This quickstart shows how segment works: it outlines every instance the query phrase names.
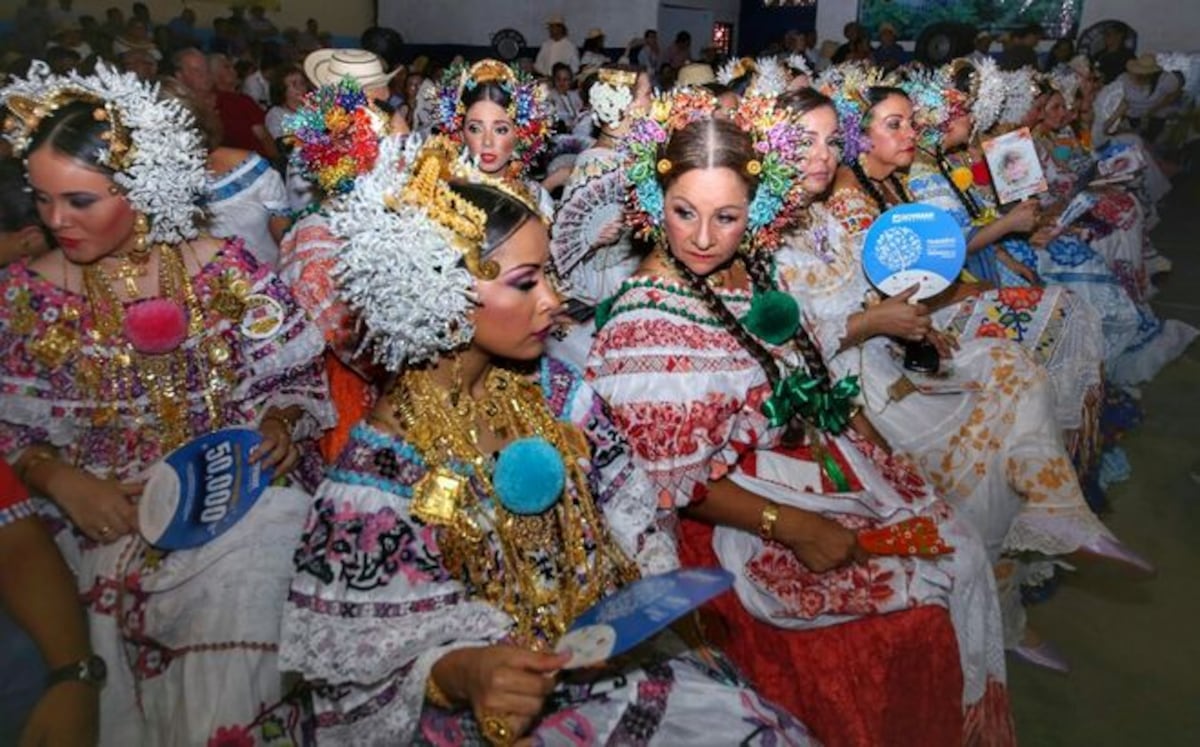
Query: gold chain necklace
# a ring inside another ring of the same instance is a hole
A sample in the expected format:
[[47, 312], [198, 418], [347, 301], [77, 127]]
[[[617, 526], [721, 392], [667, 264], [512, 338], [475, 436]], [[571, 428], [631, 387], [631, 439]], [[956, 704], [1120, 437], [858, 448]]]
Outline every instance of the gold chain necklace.
[[[549, 648], [569, 627], [573, 620], [611, 590], [637, 577], [637, 569], [614, 544], [592, 499], [581, 461], [591, 459], [587, 438], [573, 425], [555, 420], [538, 386], [516, 372], [493, 366], [486, 379], [487, 398], [474, 405], [493, 432], [504, 440], [540, 435], [562, 455], [569, 486], [555, 505], [540, 515], [520, 515], [503, 508], [491, 480], [491, 460], [479, 449], [476, 424], [465, 419], [475, 407], [451, 404], [449, 394], [424, 371], [406, 372], [388, 396], [406, 438], [420, 453], [429, 471], [414, 486], [411, 510], [416, 518], [441, 529], [438, 542], [446, 567], [475, 593], [504, 610], [516, 622], [515, 640], [534, 649]], [[497, 553], [488, 546], [489, 535], [494, 535], [499, 546]]]
[[[158, 440], [166, 453], [194, 437], [190, 422], [189, 393], [189, 359], [182, 343], [173, 350], [159, 354], [147, 354], [136, 350], [125, 329], [126, 311], [107, 272], [97, 263], [83, 268], [83, 289], [93, 313], [92, 352], [80, 365], [79, 380], [83, 390], [92, 392], [97, 403], [92, 424], [99, 426], [109, 425], [116, 416], [118, 401], [136, 401], [136, 384], [140, 385], [149, 401], [156, 422], [151, 423], [136, 415], [135, 422], [143, 437]], [[178, 302], [186, 311], [188, 318], [186, 336], [191, 337], [204, 332], [204, 312], [179, 251], [164, 247], [159, 250], [159, 298]], [[229, 356], [213, 355], [212, 345], [206, 346], [207, 356], [195, 356], [211, 427], [219, 427], [221, 422], [221, 393], [228, 390], [234, 381], [232, 373], [220, 364], [228, 361]], [[132, 282], [118, 270], [118, 279]], [[135, 285], [131, 296], [137, 298]], [[217, 346], [225, 346], [218, 338]]]

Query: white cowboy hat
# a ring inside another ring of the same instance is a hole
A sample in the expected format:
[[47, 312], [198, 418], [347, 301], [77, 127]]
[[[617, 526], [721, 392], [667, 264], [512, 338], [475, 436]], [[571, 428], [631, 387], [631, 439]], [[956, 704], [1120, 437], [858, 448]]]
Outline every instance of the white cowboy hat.
[[385, 85], [399, 72], [399, 68], [390, 72], [386, 72], [383, 60], [373, 53], [358, 49], [319, 49], [309, 54], [304, 61], [304, 73], [314, 86], [334, 85], [346, 77], [353, 79], [364, 89]]
[[1158, 64], [1157, 57], [1154, 53], [1144, 53], [1135, 59], [1129, 60], [1126, 64], [1126, 70], [1131, 73], [1136, 74], [1148, 75], [1163, 71], [1163, 68]]
[[681, 88], [689, 86], [699, 86], [708, 84], [716, 81], [716, 76], [711, 66], [705, 63], [695, 62], [684, 65], [678, 72], [675, 86]]

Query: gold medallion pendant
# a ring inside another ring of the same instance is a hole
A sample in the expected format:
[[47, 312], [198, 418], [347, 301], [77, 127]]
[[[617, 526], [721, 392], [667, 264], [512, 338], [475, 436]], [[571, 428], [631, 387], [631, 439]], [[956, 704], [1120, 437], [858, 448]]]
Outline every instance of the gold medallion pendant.
[[438, 466], [425, 474], [414, 486], [411, 508], [412, 514], [426, 524], [449, 526], [453, 524], [467, 488], [467, 478], [457, 474], [446, 466]]

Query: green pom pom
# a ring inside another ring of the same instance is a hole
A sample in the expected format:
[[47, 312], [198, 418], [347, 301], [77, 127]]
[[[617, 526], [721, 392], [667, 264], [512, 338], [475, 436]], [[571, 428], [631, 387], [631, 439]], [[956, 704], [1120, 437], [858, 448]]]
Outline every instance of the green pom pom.
[[776, 290], [755, 292], [749, 310], [740, 320], [749, 331], [759, 338], [773, 345], [781, 345], [794, 337], [800, 324], [800, 308], [796, 300], [788, 293]]
[[613, 307], [617, 298], [615, 295], [599, 302], [596, 306], [594, 314], [594, 322], [596, 331], [601, 330], [607, 323], [611, 319]]

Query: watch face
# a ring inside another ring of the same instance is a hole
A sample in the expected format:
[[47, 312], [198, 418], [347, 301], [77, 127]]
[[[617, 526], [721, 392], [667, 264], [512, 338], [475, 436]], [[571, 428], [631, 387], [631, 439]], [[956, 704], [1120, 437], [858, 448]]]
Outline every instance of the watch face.
[[93, 655], [81, 663], [81, 679], [94, 682], [102, 683], [105, 681], [107, 673], [107, 665], [103, 658]]

